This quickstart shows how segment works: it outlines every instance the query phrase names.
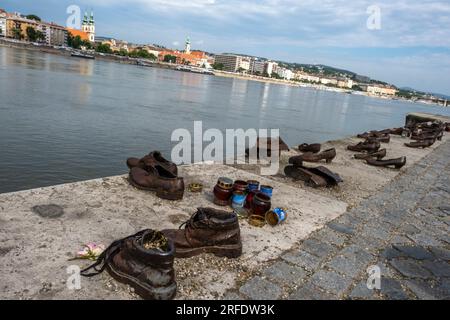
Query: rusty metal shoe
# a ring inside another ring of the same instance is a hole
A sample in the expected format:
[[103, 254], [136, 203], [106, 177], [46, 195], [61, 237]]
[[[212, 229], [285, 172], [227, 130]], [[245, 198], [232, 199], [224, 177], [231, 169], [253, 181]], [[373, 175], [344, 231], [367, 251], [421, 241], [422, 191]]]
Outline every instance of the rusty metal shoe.
[[135, 167], [130, 170], [129, 179], [130, 184], [140, 189], [148, 191], [156, 191], [156, 195], [160, 198], [168, 200], [179, 200], [183, 198], [184, 190], [185, 187], [183, 178], [178, 177], [161, 166], [159, 165], [156, 165], [149, 167], [145, 170], [138, 167]]
[[[250, 148], [246, 148], [245, 151], [245, 155], [247, 159], [251, 154], [251, 152], [256, 152], [257, 159], [261, 158], [260, 157], [260, 153], [264, 157], [269, 157], [269, 159], [272, 155], [272, 151], [276, 151], [272, 148], [272, 144], [274, 140], [275, 139], [266, 138], [262, 138], [258, 137], [257, 140], [256, 145]], [[281, 155], [281, 151], [288, 151], [290, 150], [288, 146], [283, 140], [280, 136], [278, 139], [278, 151], [279, 155]]]
[[336, 186], [338, 183], [343, 182], [342, 178], [337, 174], [322, 166], [312, 168], [296, 166], [292, 165], [287, 165], [284, 169], [285, 174], [295, 180], [300, 180], [305, 181], [306, 185], [316, 188], [323, 187], [329, 187]]
[[306, 185], [316, 188], [325, 187], [327, 186], [327, 180], [322, 177], [310, 171], [309, 168], [299, 166], [289, 165], [284, 168], [284, 172], [286, 176], [293, 178], [295, 180], [299, 180], [304, 181]]
[[404, 130], [404, 128], [402, 127], [398, 127], [400, 128], [395, 128], [389, 129], [389, 134], [394, 135], [402, 135]]
[[368, 137], [366, 141], [369, 143], [378, 142], [385, 143], [389, 143], [390, 141], [390, 135], [388, 134], [384, 134], [386, 135], [370, 136]]
[[167, 300], [172, 299], [176, 296], [177, 286], [175, 279], [175, 274], [173, 266], [175, 254], [175, 248], [173, 242], [167, 238], [160, 232], [148, 229], [139, 232], [134, 235], [115, 241], [100, 255], [96, 262], [87, 268], [81, 271], [81, 275], [87, 277], [91, 277], [99, 274], [105, 270], [116, 280], [120, 282], [131, 286], [139, 296], [145, 299], [160, 300]]
[[393, 166], [397, 169], [399, 169], [405, 165], [406, 163], [406, 157], [402, 157], [394, 159], [380, 160], [378, 160], [371, 158], [366, 159], [367, 164], [374, 166], [378, 166], [387, 167]]
[[170, 229], [161, 231], [174, 242], [175, 248], [175, 256], [178, 258], [186, 258], [205, 253], [211, 253], [219, 257], [238, 258], [242, 253], [242, 245], [238, 218], [237, 214], [211, 208], [198, 208], [196, 212], [185, 222], [181, 225], [179, 229]]
[[308, 152], [301, 155], [292, 157], [289, 159], [289, 163], [298, 166], [302, 166], [302, 161], [309, 162], [319, 162], [320, 160], [324, 160], [328, 163], [331, 163], [332, 161], [336, 156], [336, 150], [335, 148], [331, 148], [320, 153], [315, 154], [311, 152]]
[[355, 145], [351, 145], [347, 146], [347, 149], [351, 151], [362, 152], [374, 152], [378, 151], [380, 147], [380, 143], [379, 142], [375, 142], [369, 143], [366, 141], [365, 142], [361, 142]]
[[387, 150], [385, 149], [380, 149], [379, 151], [370, 153], [356, 154], [354, 156], [355, 159], [359, 159], [364, 160], [370, 158], [377, 158], [377, 160], [380, 160], [386, 156], [387, 152]]
[[440, 141], [441, 140], [443, 136], [443, 132], [442, 131], [440, 132], [432, 132], [428, 133], [426, 132], [418, 134], [413, 134], [411, 137], [412, 140], [434, 140], [436, 139]]
[[309, 152], [316, 153], [320, 152], [321, 148], [321, 144], [317, 143], [311, 144], [302, 143], [304, 144], [299, 145], [298, 150], [299, 148], [299, 151], [304, 153]]
[[434, 139], [430, 139], [428, 140], [424, 140], [414, 141], [409, 143], [405, 143], [404, 145], [411, 148], [425, 148], [429, 147], [434, 144], [435, 140]]
[[178, 175], [177, 165], [174, 163], [166, 159], [162, 156], [161, 152], [157, 151], [153, 151], [147, 155], [142, 158], [128, 158], [126, 163], [129, 169], [136, 167], [138, 167], [145, 170], [149, 167], [151, 167], [157, 164], [163, 167], [167, 170], [175, 175]]

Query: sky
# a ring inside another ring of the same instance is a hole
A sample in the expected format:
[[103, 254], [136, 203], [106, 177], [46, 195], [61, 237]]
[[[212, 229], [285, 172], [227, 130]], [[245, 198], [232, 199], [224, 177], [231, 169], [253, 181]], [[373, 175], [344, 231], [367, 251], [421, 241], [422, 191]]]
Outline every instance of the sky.
[[25, 14], [34, 13], [43, 19], [65, 25], [68, 17], [67, 6], [78, 5], [82, 11], [93, 9], [96, 21], [97, 36], [108, 36], [137, 43], [160, 44], [168, 47], [182, 49], [186, 38], [190, 36], [192, 48], [216, 53], [231, 52], [260, 56], [275, 60], [313, 64], [323, 64], [345, 69], [403, 87], [450, 95], [450, 0], [381, 0], [377, 1], [353, 0], [200, 0], [0, 0], [0, 8]]

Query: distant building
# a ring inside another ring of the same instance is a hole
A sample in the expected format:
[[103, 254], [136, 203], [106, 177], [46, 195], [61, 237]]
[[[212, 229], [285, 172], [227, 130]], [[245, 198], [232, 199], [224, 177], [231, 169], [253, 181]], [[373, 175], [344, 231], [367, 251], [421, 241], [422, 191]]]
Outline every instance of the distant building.
[[337, 86], [341, 88], [347, 88], [351, 89], [354, 85], [355, 84], [353, 80], [349, 79], [338, 79]]
[[227, 54], [222, 54], [220, 55], [216, 55], [215, 58], [215, 63], [218, 64], [223, 64], [223, 69], [224, 71], [235, 72], [238, 70], [240, 65], [241, 65], [242, 57], [237, 55]]
[[176, 50], [169, 50], [165, 49], [158, 52], [158, 61], [164, 61], [167, 55], [175, 56], [176, 60], [176, 64], [180, 64], [196, 66], [200, 67], [205, 66], [209, 66], [208, 57], [205, 52], [197, 50], [193, 50], [188, 54], [183, 51], [183, 52]]
[[[2, 23], [0, 20], [0, 28], [5, 31], [4, 36], [11, 38], [19, 38], [26, 41], [35, 41], [55, 46], [67, 46], [68, 31], [65, 28], [54, 23], [50, 23], [26, 18], [17, 13], [12, 13], [0, 12], [0, 18], [4, 16], [5, 17], [6, 27], [2, 27]], [[36, 39], [29, 39], [28, 28], [32, 28], [36, 31], [42, 32], [44, 38]]]
[[272, 73], [277, 69], [278, 65], [276, 62], [268, 61], [270, 62], [266, 62], [265, 69], [265, 71], [270, 77]]
[[291, 80], [293, 77], [293, 73], [290, 69], [278, 67], [276, 70], [276, 74], [280, 77], [287, 80]]
[[90, 39], [89, 34], [83, 31], [77, 29], [67, 28], [66, 30], [74, 37], [80, 36], [81, 40], [87, 41], [91, 41], [88, 39]]
[[250, 70], [249, 68], [250, 73], [255, 74], [260, 74], [262, 75], [265, 71], [265, 61], [255, 60], [257, 59], [252, 59], [250, 63]]
[[370, 94], [382, 96], [390, 96], [397, 95], [395, 94], [399, 91], [395, 88], [390, 86], [378, 85], [368, 85], [366, 91]]
[[46, 44], [54, 46], [67, 46], [68, 35], [68, 31], [63, 27], [53, 23], [41, 23], [39, 30], [45, 34], [45, 40]]
[[301, 72], [296, 72], [293, 77], [295, 80], [304, 81], [315, 83], [319, 83], [320, 81], [320, 77], [316, 76]]
[[238, 70], [239, 69], [241, 69], [247, 72], [249, 71], [250, 67], [250, 62], [251, 62], [249, 58], [242, 58], [239, 64]]
[[338, 80], [337, 79], [329, 78], [320, 78], [320, 83], [326, 85], [332, 85], [337, 86], [338, 82]]
[[185, 48], [184, 53], [189, 55], [190, 53], [191, 55], [191, 46], [190, 39], [188, 36], [185, 43]]
[[5, 11], [2, 9], [0, 9], [0, 37], [6, 37], [6, 25], [7, 27], [6, 18], [6, 11]]
[[95, 22], [93, 13], [92, 10], [90, 15], [89, 17], [86, 11], [85, 13], [82, 24], [81, 31], [87, 34], [88, 36], [88, 41], [93, 42], [95, 42]]

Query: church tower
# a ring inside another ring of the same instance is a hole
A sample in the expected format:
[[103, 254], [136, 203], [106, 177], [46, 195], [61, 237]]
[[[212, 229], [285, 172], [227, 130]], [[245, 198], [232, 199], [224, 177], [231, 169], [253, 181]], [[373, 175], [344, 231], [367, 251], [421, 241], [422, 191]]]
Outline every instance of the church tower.
[[82, 31], [88, 34], [90, 43], [91, 42], [95, 42], [95, 23], [93, 11], [92, 10], [90, 15], [89, 17], [87, 12], [85, 12], [82, 24]]
[[186, 54], [190, 54], [191, 52], [191, 46], [190, 39], [191, 38], [187, 37], [185, 45], [185, 52]]

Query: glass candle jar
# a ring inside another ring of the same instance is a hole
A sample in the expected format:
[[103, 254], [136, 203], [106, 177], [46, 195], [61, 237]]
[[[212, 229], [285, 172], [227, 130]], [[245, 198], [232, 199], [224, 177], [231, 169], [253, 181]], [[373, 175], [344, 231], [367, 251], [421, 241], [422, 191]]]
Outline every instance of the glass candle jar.
[[217, 205], [222, 206], [226, 206], [230, 204], [230, 200], [232, 196], [233, 192], [233, 181], [228, 178], [223, 177], [219, 178], [217, 183], [215, 186], [213, 191], [214, 195], [214, 203]]
[[266, 217], [266, 221], [269, 225], [274, 226], [278, 225], [282, 223], [287, 219], [287, 215], [286, 210], [285, 210], [282, 208], [276, 208], [272, 210], [269, 210], [266, 214], [265, 219]]
[[267, 195], [261, 192], [257, 192], [253, 198], [253, 206], [252, 210], [254, 215], [258, 215], [264, 217], [265, 219], [265, 215], [271, 208], [271, 198]]
[[232, 208], [235, 209], [243, 208], [246, 197], [246, 195], [244, 192], [237, 190], [233, 192], [232, 201]]
[[246, 192], [247, 190], [248, 185], [246, 181], [241, 180], [237, 180], [234, 182], [233, 189], [235, 191], [239, 191]]
[[266, 185], [261, 185], [260, 190], [263, 193], [269, 196], [270, 197], [272, 197], [273, 191], [273, 187]]
[[247, 182], [248, 186], [248, 190], [249, 192], [255, 190], [259, 190], [259, 186], [261, 184], [257, 181], [255, 180], [250, 180], [248, 181]]
[[251, 212], [252, 212], [253, 206], [253, 199], [255, 195], [255, 194], [259, 192], [258, 190], [252, 190], [250, 191], [249, 191], [246, 197], [245, 203], [244, 204], [244, 208], [245, 208]]

